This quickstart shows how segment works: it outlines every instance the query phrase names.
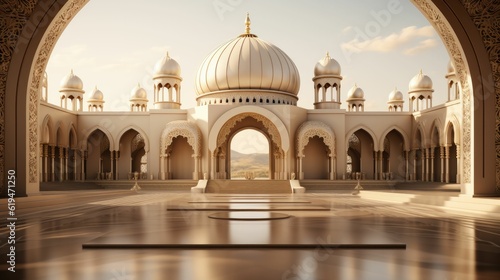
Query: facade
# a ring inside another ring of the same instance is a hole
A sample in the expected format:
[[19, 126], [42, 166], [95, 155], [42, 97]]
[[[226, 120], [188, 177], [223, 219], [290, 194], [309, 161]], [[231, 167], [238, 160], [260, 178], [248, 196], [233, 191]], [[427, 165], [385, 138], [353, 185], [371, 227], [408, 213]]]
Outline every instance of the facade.
[[39, 122], [40, 137], [39, 176], [41, 182], [73, 180], [129, 180], [137, 171], [142, 179], [154, 180], [199, 179], [206, 177], [213, 179], [230, 179], [231, 155], [230, 150], [232, 137], [244, 129], [257, 130], [265, 135], [269, 143], [269, 179], [288, 179], [295, 176], [299, 179], [334, 180], [357, 179], [461, 183], [462, 103], [458, 79], [451, 61], [442, 83], [448, 83], [448, 94], [448, 101], [443, 104], [432, 104], [433, 81], [421, 71], [409, 82], [408, 95], [409, 111], [403, 111], [404, 94], [396, 88], [389, 93], [387, 112], [370, 112], [365, 110], [363, 89], [353, 84], [342, 105], [342, 76], [340, 64], [327, 53], [313, 68], [315, 74], [309, 91], [315, 96], [314, 109], [306, 109], [297, 106], [300, 78], [295, 64], [282, 50], [251, 33], [250, 20], [247, 16], [244, 33], [215, 50], [202, 62], [197, 75], [195, 95], [197, 107], [181, 110], [180, 98], [182, 86], [181, 67], [168, 53], [156, 63], [154, 70], [154, 108], [147, 108], [148, 100], [147, 92], [139, 84], [130, 91], [130, 112], [105, 112], [105, 94], [96, 88], [87, 100], [89, 110], [83, 111], [83, 81], [72, 72], [62, 80], [59, 91], [61, 100], [60, 107], [47, 103], [48, 88], [45, 82], [40, 93]]

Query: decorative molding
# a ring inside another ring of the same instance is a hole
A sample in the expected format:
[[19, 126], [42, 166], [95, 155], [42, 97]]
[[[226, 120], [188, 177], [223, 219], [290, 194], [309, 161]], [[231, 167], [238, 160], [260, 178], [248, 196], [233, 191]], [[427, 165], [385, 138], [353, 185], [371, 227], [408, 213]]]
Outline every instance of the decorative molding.
[[181, 136], [187, 138], [187, 142], [193, 149], [195, 158], [201, 156], [202, 139], [200, 130], [194, 122], [181, 120], [179, 121], [174, 121], [167, 123], [166, 127], [162, 133], [160, 147], [161, 150], [160, 153], [162, 156], [166, 156], [165, 152], [172, 143], [174, 138]]
[[[500, 20], [498, 15], [500, 11], [500, 2], [496, 1], [482, 0], [461, 0], [462, 4], [474, 23], [483, 39], [483, 42], [487, 51], [492, 69], [493, 77], [482, 77], [482, 79], [488, 82], [493, 82], [495, 87], [496, 119], [495, 144], [496, 148], [496, 187], [500, 192], [500, 31]], [[470, 125], [464, 123], [463, 127], [470, 129]], [[489, 96], [485, 96], [487, 99]]]
[[[5, 178], [5, 122], [5, 103], [7, 76], [11, 60], [18, 42], [22, 35], [22, 31], [32, 13], [37, 2], [36, 0], [27, 0], [23, 1], [9, 0], [4, 0], [0, 6], [0, 11], [3, 11], [0, 15], [0, 21], [2, 28], [0, 28], [0, 39], [1, 43], [0, 48], [0, 179], [0, 193], [3, 193], [3, 178]], [[37, 141], [34, 145], [38, 145]]]
[[330, 150], [330, 157], [336, 157], [335, 140], [335, 136], [331, 128], [326, 124], [320, 121], [306, 121], [298, 128], [297, 132], [296, 141], [296, 145], [297, 157], [304, 157], [303, 151], [305, 147], [308, 143], [310, 138], [317, 136], [324, 139], [322, 140]]
[[62, 32], [67, 25], [88, 0], [72, 0], [67, 3], [60, 11], [56, 17], [52, 22], [40, 44], [36, 53], [28, 88], [28, 164], [29, 168], [28, 173], [28, 182], [35, 183], [38, 181], [38, 162], [37, 158], [38, 148], [38, 113], [39, 95], [43, 80], [45, 70], [52, 50]]
[[[469, 83], [467, 69], [464, 58], [461, 53], [458, 43], [451, 28], [439, 10], [428, 0], [412, 0], [414, 4], [418, 7], [431, 23], [436, 30], [441, 36], [443, 42], [447, 48], [453, 61], [457, 75], [460, 81], [462, 92], [463, 120], [462, 124], [463, 130], [462, 136], [463, 138], [462, 142], [463, 164], [462, 173], [463, 183], [471, 183], [471, 171], [472, 167], [471, 162], [472, 149], [471, 134], [471, 105], [471, 87]], [[465, 1], [473, 1], [471, 0], [462, 0]], [[480, 0], [485, 2], [487, 0]]]

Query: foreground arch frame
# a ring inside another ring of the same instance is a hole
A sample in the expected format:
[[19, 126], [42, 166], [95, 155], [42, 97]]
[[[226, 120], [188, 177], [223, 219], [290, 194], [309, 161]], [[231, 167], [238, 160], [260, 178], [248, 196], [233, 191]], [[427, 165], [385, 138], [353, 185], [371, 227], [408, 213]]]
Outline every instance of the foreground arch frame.
[[[495, 81], [500, 79], [499, 62], [496, 57], [499, 34], [492, 28], [495, 12], [500, 4], [484, 0], [479, 1], [465, 0], [460, 2], [451, 0], [411, 0], [430, 21], [442, 38], [454, 62], [460, 81], [463, 92], [463, 109], [462, 154], [464, 186], [462, 192], [468, 195], [495, 195], [500, 179], [500, 157], [500, 142], [495, 144], [495, 139], [500, 139], [500, 128], [496, 128], [495, 121], [500, 121], [500, 113], [495, 113], [500, 107], [500, 86], [495, 89]], [[9, 17], [4, 19], [9, 23], [2, 44], [3, 53], [0, 71], [0, 119], [0, 174], [3, 183], [0, 192], [5, 195], [7, 183], [5, 174], [10, 170], [16, 170], [16, 195], [24, 195], [38, 192], [39, 186], [38, 158], [39, 154], [38, 98], [44, 71], [51, 52], [59, 36], [67, 25], [88, 0], [27, 0], [20, 3], [16, 0], [8, 0], [5, 6], [18, 6], [19, 8], [10, 12]]]

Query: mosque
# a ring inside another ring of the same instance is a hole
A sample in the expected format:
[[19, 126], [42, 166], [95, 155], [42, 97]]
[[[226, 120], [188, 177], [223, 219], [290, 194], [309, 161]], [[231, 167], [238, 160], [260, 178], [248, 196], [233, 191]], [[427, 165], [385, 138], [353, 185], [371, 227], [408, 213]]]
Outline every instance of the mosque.
[[[129, 180], [138, 173], [140, 180], [219, 179], [231, 179], [231, 142], [234, 136], [242, 130], [251, 129], [261, 132], [267, 138], [269, 147], [269, 180], [340, 180], [357, 179], [370, 181], [381, 180], [461, 183], [462, 106], [460, 84], [451, 61], [443, 82], [448, 83], [447, 102], [433, 105], [433, 80], [420, 71], [410, 80], [407, 97], [398, 89], [388, 90], [387, 112], [365, 112], [365, 101], [363, 89], [353, 84], [343, 101], [341, 65], [327, 53], [314, 67], [314, 77], [310, 85], [310, 93], [314, 95], [314, 110], [297, 106], [300, 81], [299, 73], [292, 59], [278, 47], [261, 39], [250, 31], [251, 21], [247, 15], [244, 33], [222, 45], [207, 56], [199, 68], [196, 78], [196, 107], [187, 109], [181, 109], [182, 79], [180, 65], [167, 53], [154, 67], [154, 96], [150, 96], [139, 84], [131, 90], [129, 112], [106, 112], [105, 107], [105, 95], [96, 87], [88, 98], [82, 81], [73, 71], [62, 79], [59, 90], [60, 106], [48, 103], [47, 75], [40, 93], [39, 121], [40, 137], [40, 182], [98, 180]], [[402, 110], [405, 99], [409, 102], [409, 111]], [[154, 108], [148, 108], [149, 98], [153, 98]], [[89, 107], [83, 109], [84, 97]]]

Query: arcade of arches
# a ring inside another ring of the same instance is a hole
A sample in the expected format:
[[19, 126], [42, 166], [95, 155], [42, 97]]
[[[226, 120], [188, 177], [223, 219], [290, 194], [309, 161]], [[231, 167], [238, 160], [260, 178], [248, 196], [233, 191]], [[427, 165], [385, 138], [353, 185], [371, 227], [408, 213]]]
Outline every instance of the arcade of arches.
[[[34, 1], [26, 1], [24, 8], [16, 10], [18, 23], [12, 26], [2, 46], [6, 51], [3, 55], [0, 84], [2, 113], [0, 145], [2, 154], [0, 171], [17, 170], [19, 186], [19, 195], [38, 192], [39, 181], [99, 179], [120, 180], [127, 179], [136, 171], [143, 178], [158, 180], [187, 178], [198, 179], [206, 174], [211, 178], [226, 178], [229, 166], [228, 151], [231, 137], [241, 129], [250, 128], [263, 132], [270, 141], [270, 177], [274, 179], [289, 179], [294, 172], [302, 179], [324, 179], [335, 180], [355, 177], [378, 180], [412, 180], [462, 183], [462, 193], [472, 195], [491, 195], [496, 192], [495, 149], [495, 122], [499, 115], [495, 113], [494, 86], [499, 77], [497, 53], [498, 31], [491, 28], [495, 9], [480, 8], [495, 5], [485, 1], [412, 0], [429, 19], [443, 39], [452, 60], [452, 71], [443, 74], [449, 87], [449, 100], [444, 104], [434, 104], [430, 101], [407, 112], [348, 112], [340, 108], [340, 73], [333, 68], [326, 70], [334, 59], [329, 57], [318, 62], [315, 82], [338, 86], [330, 99], [325, 95], [317, 100], [314, 110], [307, 110], [296, 106], [299, 79], [294, 64], [286, 54], [265, 63], [285, 63], [290, 66], [279, 85], [270, 84], [264, 88], [250, 84], [246, 89], [197, 87], [197, 98], [203, 110], [179, 110], [177, 106], [180, 92], [180, 85], [174, 99], [170, 91], [155, 91], [156, 111], [150, 110], [123, 123], [124, 117], [135, 112], [108, 112], [104, 117], [98, 112], [83, 112], [49, 104], [43, 100], [50, 91], [43, 87], [44, 69], [50, 52], [63, 28], [87, 1], [83, 0], [59, 1]], [[424, 98], [432, 98], [427, 76], [420, 73], [410, 83], [410, 97], [421, 91]], [[163, 79], [180, 80], [176, 67], [159, 67], [155, 83]], [[348, 108], [364, 108], [362, 91], [354, 91], [346, 100]], [[70, 98], [83, 90], [73, 77], [71, 86], [59, 91]], [[217, 95], [234, 102], [208, 105], [205, 101]], [[256, 35], [251, 34], [248, 19], [246, 33], [234, 40], [256, 40]], [[285, 104], [255, 104], [261, 98], [273, 100], [288, 100]], [[399, 108], [400, 95], [391, 93], [390, 108]], [[266, 81], [263, 73], [254, 72], [250, 80]], [[207, 69], [206, 76], [198, 78], [200, 84], [214, 77]], [[310, 90], [318, 95], [322, 88], [311, 83]], [[230, 71], [221, 64], [213, 67], [218, 71]], [[302, 131], [301, 126], [311, 122], [317, 124]], [[161, 60], [172, 65], [175, 61], [169, 57]], [[52, 24], [32, 24], [45, 21]], [[96, 103], [103, 101], [98, 94]], [[413, 100], [423, 100], [419, 95]]]

